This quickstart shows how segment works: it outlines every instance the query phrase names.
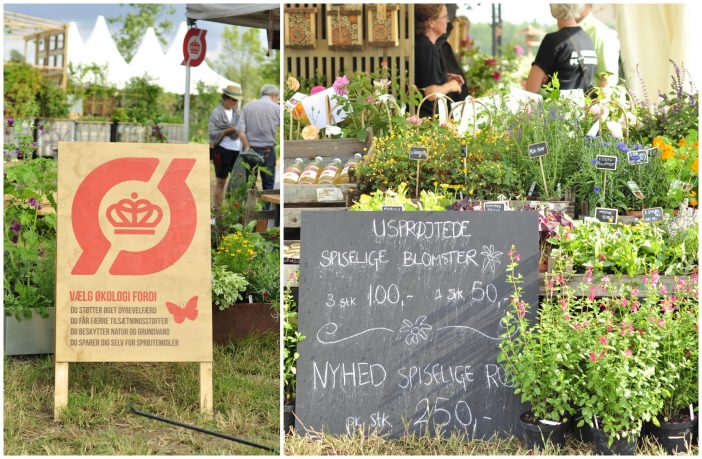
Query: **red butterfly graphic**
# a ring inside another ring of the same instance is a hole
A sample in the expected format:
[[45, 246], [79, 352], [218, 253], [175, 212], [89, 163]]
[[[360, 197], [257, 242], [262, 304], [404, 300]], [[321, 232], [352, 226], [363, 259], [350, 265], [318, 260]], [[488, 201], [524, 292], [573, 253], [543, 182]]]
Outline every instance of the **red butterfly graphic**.
[[197, 305], [198, 296], [196, 295], [190, 299], [184, 307], [180, 307], [173, 303], [166, 301], [166, 305], [171, 315], [173, 315], [174, 321], [179, 324], [183, 322], [187, 318], [191, 320], [195, 320], [198, 314]]

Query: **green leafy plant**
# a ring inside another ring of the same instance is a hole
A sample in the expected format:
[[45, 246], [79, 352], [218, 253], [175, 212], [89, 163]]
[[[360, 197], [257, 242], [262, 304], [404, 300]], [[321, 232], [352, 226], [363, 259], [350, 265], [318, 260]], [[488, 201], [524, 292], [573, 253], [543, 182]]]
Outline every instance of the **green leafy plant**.
[[296, 365], [300, 355], [297, 349], [298, 343], [305, 338], [298, 330], [298, 313], [297, 304], [294, 299], [292, 291], [288, 286], [283, 290], [283, 337], [284, 345], [283, 349], [284, 377], [284, 401], [289, 402], [295, 400], [296, 382]]
[[654, 138], [653, 145], [661, 151], [661, 157], [665, 174], [665, 184], [668, 188], [665, 197], [665, 202], [669, 208], [676, 208], [686, 197], [693, 206], [697, 206], [697, 198], [696, 193], [699, 186], [698, 139], [698, 133], [696, 129], [691, 129], [674, 145], [670, 138], [664, 136]]
[[569, 344], [570, 325], [561, 312], [557, 303], [552, 300], [552, 295], [542, 304], [535, 322], [529, 319], [531, 305], [525, 303], [522, 297], [522, 275], [515, 272], [521, 258], [513, 246], [508, 254], [511, 261], [507, 268], [507, 282], [514, 286], [511, 301], [512, 309], [508, 310], [502, 321], [505, 330], [501, 336], [500, 351], [497, 361], [503, 365], [509, 382], [524, 403], [529, 403], [533, 414], [537, 419], [564, 422], [573, 411], [571, 401], [572, 378], [577, 364], [577, 351]]
[[212, 266], [212, 301], [220, 310], [224, 310], [233, 304], [242, 299], [241, 293], [245, 291], [248, 285], [248, 281], [240, 274], [230, 272], [226, 266], [218, 265]]
[[252, 221], [245, 227], [239, 224], [232, 226], [233, 232], [222, 237], [217, 248], [213, 253], [213, 265], [225, 266], [230, 272], [242, 274], [249, 283], [244, 294], [245, 299], [250, 296], [253, 302], [268, 303], [275, 303], [278, 297], [279, 287], [279, 244], [277, 236], [279, 230], [275, 229], [268, 233], [258, 233], [252, 231], [256, 223]]
[[419, 200], [413, 200], [407, 197], [407, 183], [401, 183], [396, 192], [392, 190], [382, 191], [378, 190], [371, 193], [370, 195], [366, 194], [361, 195], [360, 199], [352, 206], [350, 210], [359, 211], [381, 211], [383, 206], [401, 206], [403, 210], [410, 211], [422, 210], [425, 211], [442, 211], [453, 202], [452, 198], [443, 193], [438, 193], [421, 191]]
[[28, 159], [6, 166], [4, 181], [5, 204], [4, 225], [4, 271], [3, 275], [5, 315], [14, 315], [17, 319], [30, 318], [34, 310], [44, 318], [48, 315], [47, 308], [54, 306], [55, 298], [56, 205], [55, 196], [57, 181], [56, 163], [48, 159]]
[[465, 71], [465, 78], [470, 94], [475, 97], [482, 97], [507, 92], [511, 84], [518, 84], [520, 77], [518, 70], [520, 66], [518, 52], [520, 48], [508, 45], [503, 47], [497, 57], [481, 53], [478, 48], [461, 47], [459, 53], [460, 62]]

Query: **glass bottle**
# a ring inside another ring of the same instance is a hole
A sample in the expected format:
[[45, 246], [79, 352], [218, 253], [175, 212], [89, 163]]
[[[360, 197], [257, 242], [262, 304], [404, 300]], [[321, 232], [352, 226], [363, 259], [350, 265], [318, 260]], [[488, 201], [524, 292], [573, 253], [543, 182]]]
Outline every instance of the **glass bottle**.
[[318, 179], [322, 162], [322, 158], [319, 156], [317, 156], [306, 165], [299, 179], [298, 184], [315, 184]]
[[297, 184], [299, 180], [302, 171], [303, 159], [301, 158], [296, 158], [285, 170], [283, 177], [283, 184]]
[[319, 177], [318, 184], [332, 184], [336, 182], [337, 178], [340, 173], [341, 165], [341, 161], [339, 158], [335, 158], [324, 168]]
[[343, 184], [349, 184], [349, 171], [351, 168], [355, 168], [358, 162], [361, 161], [362, 157], [361, 153], [356, 153], [352, 158], [347, 161], [339, 175], [336, 183]]

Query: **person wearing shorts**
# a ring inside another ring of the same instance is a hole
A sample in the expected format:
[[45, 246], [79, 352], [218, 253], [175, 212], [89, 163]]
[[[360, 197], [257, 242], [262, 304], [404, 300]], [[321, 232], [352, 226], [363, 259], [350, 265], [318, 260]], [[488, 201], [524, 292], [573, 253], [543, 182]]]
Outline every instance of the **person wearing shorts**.
[[238, 108], [242, 95], [241, 85], [235, 84], [222, 89], [222, 103], [215, 108], [209, 117], [208, 132], [213, 161], [215, 168], [216, 182], [213, 197], [215, 209], [219, 209], [222, 205], [226, 181], [241, 150], [241, 141], [239, 137], [239, 132], [236, 127], [238, 123], [240, 115]]

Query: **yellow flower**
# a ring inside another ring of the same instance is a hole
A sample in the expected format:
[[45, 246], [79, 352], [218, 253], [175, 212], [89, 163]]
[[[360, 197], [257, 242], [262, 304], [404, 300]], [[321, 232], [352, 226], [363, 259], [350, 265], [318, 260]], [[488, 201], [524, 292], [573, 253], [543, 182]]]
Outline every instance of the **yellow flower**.
[[687, 142], [685, 138], [681, 138], [678, 143], [677, 145], [681, 147], [687, 146]]
[[664, 143], [661, 149], [661, 159], [663, 160], [667, 160], [674, 157], [675, 156], [674, 151], [671, 145], [667, 144]]
[[290, 90], [295, 92], [299, 89], [300, 85], [299, 81], [293, 76], [291, 75], [286, 79], [286, 84]]
[[695, 160], [693, 164], [691, 165], [691, 169], [693, 173], [698, 174], [699, 165], [698, 164], [698, 158], [695, 158]]
[[652, 142], [653, 146], [661, 150], [663, 149], [663, 145], [666, 145], [665, 141], [660, 137], [655, 137]]

